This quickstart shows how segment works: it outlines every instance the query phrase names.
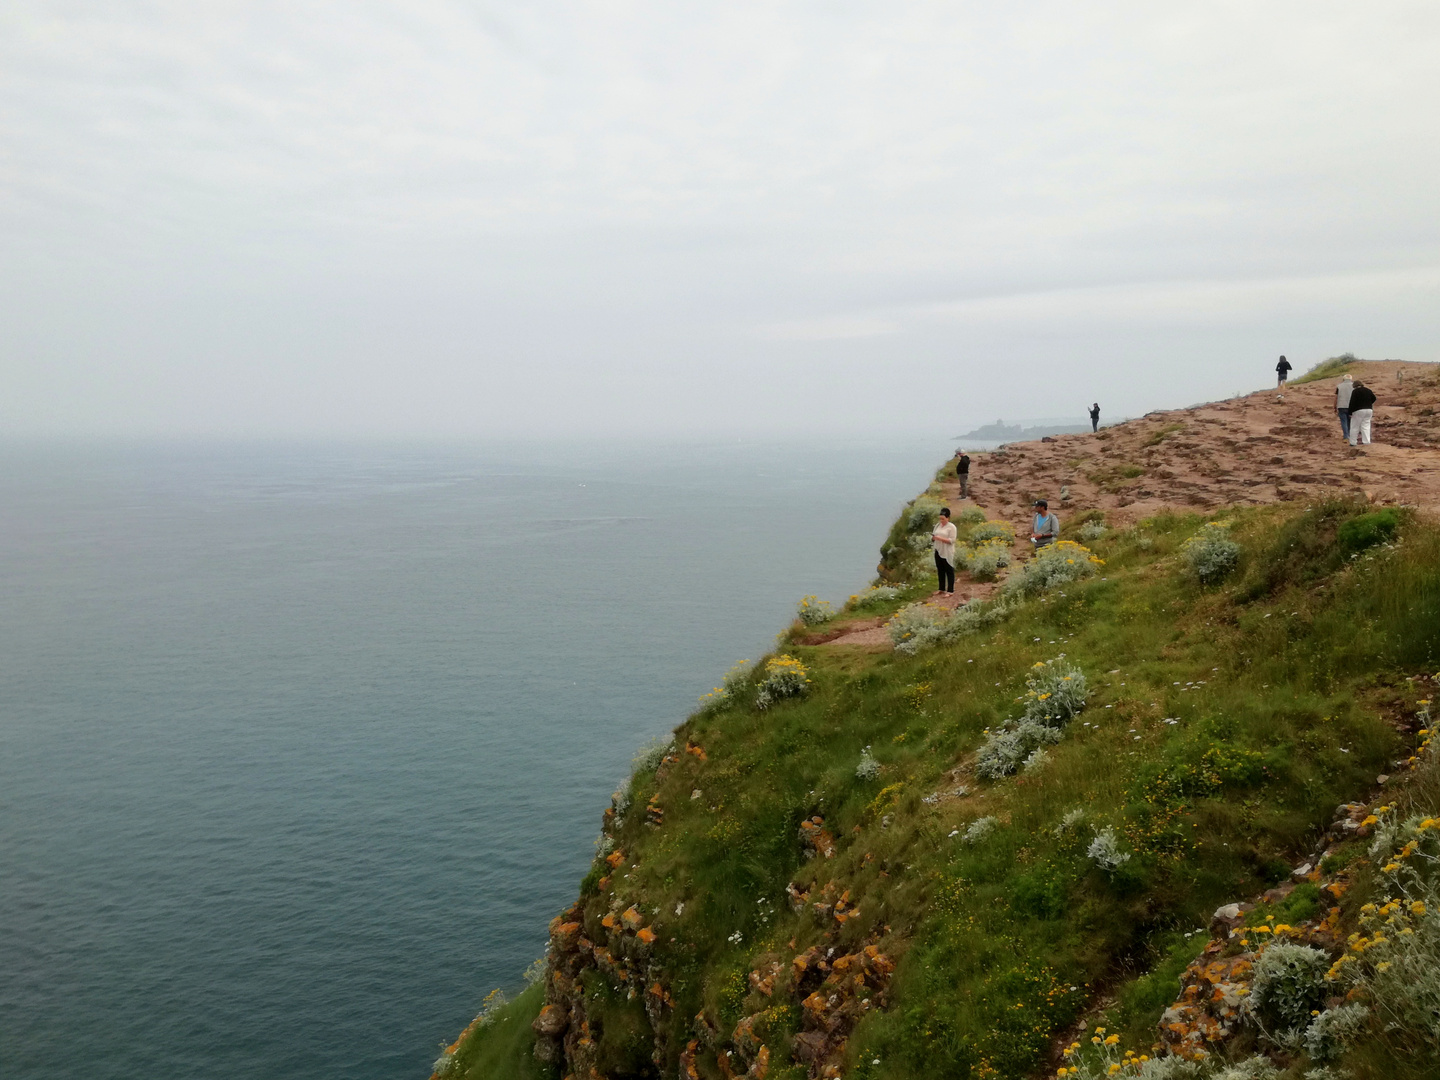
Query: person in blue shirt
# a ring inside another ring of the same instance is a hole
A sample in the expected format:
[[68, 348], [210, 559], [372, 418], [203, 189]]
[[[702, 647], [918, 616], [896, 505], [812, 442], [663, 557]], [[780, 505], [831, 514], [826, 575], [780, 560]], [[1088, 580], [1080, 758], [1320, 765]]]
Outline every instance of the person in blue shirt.
[[1034, 501], [1034, 518], [1030, 540], [1037, 550], [1038, 549], [1057, 540], [1059, 529], [1058, 518], [1048, 510], [1048, 502], [1044, 499]]

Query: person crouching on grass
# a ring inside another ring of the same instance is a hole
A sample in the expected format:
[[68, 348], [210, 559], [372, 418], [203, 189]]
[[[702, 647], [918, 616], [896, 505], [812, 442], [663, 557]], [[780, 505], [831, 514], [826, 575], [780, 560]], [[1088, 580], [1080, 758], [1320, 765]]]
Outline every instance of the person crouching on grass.
[[1046, 499], [1035, 500], [1034, 507], [1035, 515], [1030, 539], [1036, 550], [1055, 541], [1059, 530], [1058, 518], [1048, 511], [1048, 503]]
[[953, 595], [955, 586], [955, 575], [954, 564], [957, 529], [950, 519], [950, 510], [946, 507], [940, 511], [940, 517], [932, 532], [932, 537], [936, 568], [939, 581], [937, 592]]

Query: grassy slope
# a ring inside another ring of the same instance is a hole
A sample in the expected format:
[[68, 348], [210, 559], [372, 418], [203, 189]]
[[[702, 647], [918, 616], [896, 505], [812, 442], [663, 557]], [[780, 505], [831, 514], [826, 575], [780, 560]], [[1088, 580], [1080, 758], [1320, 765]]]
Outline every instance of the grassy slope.
[[[1400, 545], [1347, 561], [1334, 539], [1337, 524], [1360, 508], [1269, 508], [1230, 515], [1245, 553], [1238, 573], [1220, 589], [1204, 590], [1183, 573], [1175, 549], [1204, 519], [1180, 516], [1158, 518], [1091, 544], [1107, 562], [1097, 577], [1034, 599], [993, 630], [915, 655], [793, 646], [814, 680], [808, 697], [757, 712], [748, 698], [699, 711], [676, 734], [706, 750], [631, 780], [633, 808], [615, 838], [626, 859], [600, 890], [609, 868], [599, 861], [582, 886], [585, 933], [602, 942], [601, 914], [635, 904], [660, 938], [648, 977], [662, 981], [675, 1002], [657, 1030], [665, 1075], [673, 1076], [698, 1012], [719, 1030], [719, 1050], [740, 1018], [765, 1011], [755, 1030], [772, 1052], [770, 1080], [805, 1075], [788, 1053], [803, 1012], [787, 981], [789, 960], [814, 943], [846, 951], [870, 942], [901, 961], [881, 1008], [865, 1014], [846, 1047], [846, 1077], [1030, 1076], [1052, 1066], [1054, 1040], [1104, 994], [1119, 991], [1117, 1014], [1131, 1044], [1148, 1045], [1178, 970], [1204, 942], [1183, 935], [1205, 924], [1217, 905], [1262, 891], [1311, 848], [1337, 802], [1364, 796], [1409, 744], [1397, 728], [1411, 696], [1405, 677], [1435, 665], [1440, 649], [1440, 531], [1411, 521]], [[964, 770], [988, 727], [1017, 714], [1028, 668], [1064, 652], [1090, 679], [1090, 704], [1040, 770], [992, 784]], [[590, 970], [585, 1007], [597, 1037], [595, 1064], [603, 1076], [651, 1075], [652, 1030], [639, 999]], [[529, 1000], [504, 1013], [512, 1022], [482, 1026], [462, 1051], [463, 1076], [542, 1076], [516, 1032], [539, 1008]], [[787, 906], [787, 884], [806, 890], [846, 889], [861, 915], [842, 924]], [[1095, 829], [1113, 825], [1134, 857], [1112, 876], [1097, 870], [1084, 852]], [[838, 841], [835, 857], [803, 860], [798, 822], [818, 813]], [[749, 989], [746, 974], [770, 954], [787, 966], [770, 998]], [[973, 846], [952, 835], [983, 815], [999, 818], [1000, 829]], [[859, 781], [854, 770], [866, 745], [885, 766], [877, 780]], [[1057, 837], [1056, 824], [1074, 808], [1085, 810], [1085, 825]], [[929, 804], [922, 797], [964, 782], [972, 794]], [[663, 809], [664, 825], [647, 826], [642, 809], [650, 799]], [[701, 1048], [699, 1075], [719, 1076], [714, 1052]]]

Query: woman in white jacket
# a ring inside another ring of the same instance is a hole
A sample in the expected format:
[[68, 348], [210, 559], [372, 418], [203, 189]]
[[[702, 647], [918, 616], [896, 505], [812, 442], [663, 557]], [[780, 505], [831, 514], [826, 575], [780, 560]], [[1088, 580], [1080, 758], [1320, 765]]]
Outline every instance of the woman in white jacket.
[[950, 510], [945, 508], [940, 511], [940, 516], [932, 532], [932, 538], [937, 575], [939, 580], [938, 591], [943, 594], [953, 594], [955, 586], [955, 545], [958, 533], [956, 526], [950, 521]]

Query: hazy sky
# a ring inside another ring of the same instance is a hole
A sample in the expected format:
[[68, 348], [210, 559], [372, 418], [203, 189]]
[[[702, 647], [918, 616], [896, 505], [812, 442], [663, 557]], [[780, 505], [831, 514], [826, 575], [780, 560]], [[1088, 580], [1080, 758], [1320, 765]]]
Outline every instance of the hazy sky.
[[1336, 352], [1440, 361], [1440, 6], [1434, 0], [1175, 4], [1056, 2], [535, 2], [320, 0], [7, 2], [0, 6], [0, 426], [10, 432], [442, 435], [954, 431], [969, 420], [1074, 415], [1097, 397], [1110, 415], [1181, 405], [1264, 385], [1281, 351], [1302, 367]]

